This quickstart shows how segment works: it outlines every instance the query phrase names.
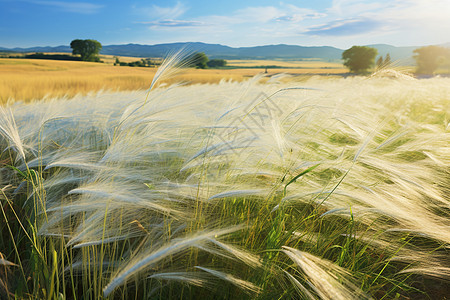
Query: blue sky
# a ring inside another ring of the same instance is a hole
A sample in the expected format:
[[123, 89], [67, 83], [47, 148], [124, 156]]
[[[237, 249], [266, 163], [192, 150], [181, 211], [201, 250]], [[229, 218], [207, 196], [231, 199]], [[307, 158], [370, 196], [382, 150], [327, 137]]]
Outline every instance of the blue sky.
[[450, 42], [450, 0], [325, 0], [305, 1], [227, 0], [223, 1], [191, 0], [168, 1], [156, 0], [120, 0], [84, 0], [80, 1], [58, 0], [0, 0], [0, 47], [16, 47], [69, 45], [71, 40], [78, 38], [84, 39], [91, 38], [100, 41], [103, 45], [132, 43], [151, 44], [178, 42], [201, 42], [222, 44], [232, 46], [251, 46], [273, 44], [287, 44], [311, 46], [316, 45], [325, 45], [346, 48], [356, 45], [384, 43], [400, 46], [439, 44]]

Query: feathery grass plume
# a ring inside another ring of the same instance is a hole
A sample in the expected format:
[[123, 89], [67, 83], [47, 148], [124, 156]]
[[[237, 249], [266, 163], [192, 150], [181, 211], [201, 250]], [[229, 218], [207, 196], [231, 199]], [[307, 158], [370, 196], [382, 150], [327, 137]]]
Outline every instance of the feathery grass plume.
[[119, 126], [120, 127], [122, 123], [144, 106], [147, 104], [147, 101], [150, 94], [157, 82], [173, 76], [177, 73], [180, 72], [181, 68], [190, 64], [192, 60], [192, 51], [182, 48], [176, 52], [168, 55], [167, 56], [159, 67], [154, 76], [151, 83], [146, 95], [145, 100], [142, 104], [133, 109], [128, 109], [122, 117], [120, 121]]
[[11, 109], [7, 109], [0, 105], [0, 134], [9, 145], [10, 146], [2, 148], [2, 152], [8, 150], [9, 147], [14, 149], [17, 153], [17, 155], [15, 158], [16, 161], [20, 160], [24, 161], [26, 160], [25, 155], [25, 148], [23, 144], [20, 136], [18, 130], [13, 113]]
[[128, 264], [130, 265], [113, 277], [109, 284], [103, 290], [105, 297], [109, 295], [116, 287], [124, 283], [129, 277], [146, 268], [172, 255], [182, 251], [189, 247], [193, 247], [213, 237], [225, 235], [236, 231], [242, 229], [241, 225], [209, 232], [202, 232], [190, 237], [186, 237], [182, 239], [174, 241], [155, 250], [149, 254], [141, 254]]
[[210, 197], [209, 198], [208, 200], [223, 198], [228, 198], [241, 197], [253, 195], [259, 195], [263, 194], [263, 191], [261, 190], [235, 190], [231, 191], [228, 191], [217, 194]]
[[307, 297], [307, 299], [313, 300], [317, 299], [310, 291], [293, 276], [289, 273], [285, 271], [284, 271], [286, 275], [287, 275], [289, 279], [299, 291], [299, 294], [303, 296]]
[[371, 298], [366, 295], [348, 279], [351, 275], [349, 272], [330, 262], [301, 251], [283, 245], [283, 252], [306, 274], [306, 279], [310, 282], [313, 289], [321, 299], [367, 299]]
[[208, 278], [207, 276], [203, 276], [197, 272], [168, 272], [164, 273], [161, 273], [153, 274], [147, 278], [154, 279], [173, 281], [178, 281], [191, 285], [193, 285], [201, 287], [208, 287]]
[[215, 239], [211, 239], [210, 241], [214, 244], [226, 251], [227, 253], [231, 254], [240, 260], [253, 267], [261, 267], [262, 265], [258, 257], [248, 252], [231, 245], [223, 243]]
[[178, 72], [179, 72], [182, 67], [189, 65], [192, 61], [192, 57], [193, 51], [186, 48], [181, 48], [177, 52], [168, 54], [159, 67], [151, 83], [150, 87], [148, 91], [151, 91], [154, 86], [158, 81], [162, 81], [165, 78], [169, 78]]
[[235, 277], [235, 276], [219, 271], [199, 266], [196, 266], [196, 268], [204, 271], [209, 273], [218, 278], [222, 279], [231, 283], [242, 289], [244, 289], [254, 293], [258, 293], [262, 290], [260, 288], [252, 283]]

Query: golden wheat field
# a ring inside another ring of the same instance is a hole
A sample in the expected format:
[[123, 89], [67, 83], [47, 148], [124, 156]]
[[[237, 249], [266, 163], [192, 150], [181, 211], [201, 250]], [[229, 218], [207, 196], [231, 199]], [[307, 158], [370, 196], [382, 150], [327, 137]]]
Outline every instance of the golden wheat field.
[[325, 61], [310, 59], [312, 60], [250, 60], [227, 60], [228, 65], [233, 66], [249, 67], [260, 66], [277, 66], [289, 68], [301, 68], [312, 69], [316, 71], [316, 73], [318, 69], [337, 69], [341, 71], [345, 72], [346, 70], [342, 64], [338, 62], [325, 62]]
[[[23, 59], [0, 59], [0, 103], [5, 103], [9, 100], [27, 101], [49, 97], [72, 97], [78, 94], [86, 95], [90, 92], [97, 92], [102, 90], [121, 91], [127, 91], [143, 89], [147, 89], [155, 73], [157, 68], [122, 67], [112, 65], [113, 60], [101, 58], [106, 62], [103, 64], [87, 62]], [[204, 70], [194, 69], [187, 69], [162, 83], [170, 84], [176, 82], [199, 83], [218, 83], [223, 79], [227, 80], [242, 81], [264, 71], [264, 69], [241, 68], [262, 65], [274, 65], [288, 67], [290, 69], [269, 69], [267, 74], [271, 75], [280, 73], [301, 74], [332, 74], [345, 72], [341, 65], [337, 64], [314, 62], [249, 61], [230, 61], [229, 65], [241, 67], [237, 69], [208, 69]], [[139, 58], [121, 57], [120, 61], [128, 61], [139, 60]]]

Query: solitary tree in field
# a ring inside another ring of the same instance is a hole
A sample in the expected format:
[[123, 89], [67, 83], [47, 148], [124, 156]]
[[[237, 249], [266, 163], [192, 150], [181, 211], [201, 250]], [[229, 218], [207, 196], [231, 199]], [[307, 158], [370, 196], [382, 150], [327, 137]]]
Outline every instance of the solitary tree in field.
[[450, 60], [450, 49], [438, 46], [427, 46], [416, 49], [413, 51], [416, 55], [414, 57], [416, 61], [417, 65], [417, 73], [422, 74], [433, 74], [439, 66], [445, 64], [446, 61]]
[[208, 56], [206, 56], [206, 54], [202, 52], [199, 52], [192, 55], [189, 60], [188, 67], [193, 67], [201, 69], [204, 69], [208, 67], [207, 64], [209, 60]]
[[70, 47], [73, 49], [72, 52], [73, 55], [79, 54], [80, 55], [82, 60], [85, 61], [100, 61], [98, 55], [102, 47], [101, 43], [95, 40], [89, 39], [84, 40], [78, 39], [76, 39], [71, 42]]
[[345, 50], [342, 54], [342, 58], [344, 61], [344, 65], [348, 67], [351, 72], [358, 73], [364, 73], [375, 64], [375, 58], [377, 55], [377, 50], [374, 48], [363, 46], [354, 46], [349, 49]]

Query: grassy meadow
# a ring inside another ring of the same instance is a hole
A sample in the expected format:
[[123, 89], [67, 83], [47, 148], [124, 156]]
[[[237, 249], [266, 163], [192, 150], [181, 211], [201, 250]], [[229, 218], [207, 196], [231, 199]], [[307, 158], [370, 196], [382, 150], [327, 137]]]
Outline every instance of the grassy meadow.
[[[4, 90], [17, 80], [17, 89], [35, 86], [36, 98], [43, 97], [37, 85], [44, 85], [55, 97], [29, 103], [12, 101], [0, 107], [0, 196], [2, 216], [0, 242], [0, 298], [63, 299], [277, 299], [446, 299], [450, 277], [449, 250], [450, 240], [450, 78], [420, 80], [388, 70], [381, 71], [369, 77], [337, 77], [315, 76], [296, 81], [277, 76], [263, 79], [263, 75], [241, 80], [261, 70], [231, 70], [228, 80], [211, 80], [223, 75], [222, 70], [196, 70], [172, 77], [171, 60], [167, 61], [159, 70], [117, 67], [89, 63], [18, 61], [13, 65], [0, 60], [2, 98], [30, 99]], [[198, 84], [182, 85], [158, 85], [159, 81], [172, 83], [182, 77]], [[83, 85], [90, 81], [104, 92], [86, 95], [90, 87]], [[115, 85], [105, 85], [109, 78], [116, 78]], [[4, 69], [16, 72], [7, 78]], [[79, 87], [70, 85], [80, 77]], [[30, 75], [29, 83], [19, 72]], [[119, 91], [144, 88], [148, 91]], [[126, 79], [129, 85], [118, 88]]]
[[[91, 92], [105, 91], [119, 91], [146, 90], [156, 72], [157, 68], [121, 67], [112, 65], [114, 61], [113, 57], [108, 56], [100, 58], [105, 62], [104, 64], [85, 62], [26, 59], [12, 59], [0, 58], [0, 103], [5, 103], [9, 100], [23, 101], [38, 100], [46, 97], [72, 97], [78, 94], [86, 95]], [[213, 69], [200, 70], [194, 69], [187, 69], [183, 72], [160, 83], [171, 84], [179, 82], [196, 83], [217, 83], [224, 80], [243, 81], [265, 70], [252, 68], [263, 64], [276, 65], [282, 67], [286, 67], [290, 69], [277, 68], [268, 70], [269, 74], [283, 73], [304, 74], [333, 74], [346, 72], [341, 64], [314, 62], [246, 61], [230, 61], [228, 65], [238, 67], [234, 69], [227, 69], [223, 70]], [[120, 57], [120, 61], [127, 62], [139, 60], [138, 58], [126, 57]]]

